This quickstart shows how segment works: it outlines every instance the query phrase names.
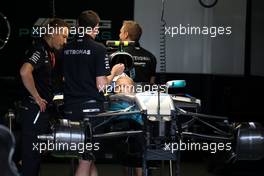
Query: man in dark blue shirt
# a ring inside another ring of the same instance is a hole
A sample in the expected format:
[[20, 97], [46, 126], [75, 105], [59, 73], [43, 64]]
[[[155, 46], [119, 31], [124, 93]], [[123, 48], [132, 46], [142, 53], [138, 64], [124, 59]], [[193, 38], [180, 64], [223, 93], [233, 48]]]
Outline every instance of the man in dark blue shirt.
[[[63, 54], [63, 59], [64, 79], [65, 83], [64, 92], [65, 104], [80, 103], [84, 102], [89, 100], [104, 101], [103, 90], [105, 83], [109, 83], [110, 77], [109, 81], [105, 75], [109, 75], [113, 76], [115, 73], [113, 69], [113, 75], [110, 74], [110, 70], [108, 57], [107, 57], [105, 48], [101, 44], [97, 43], [91, 35], [87, 35], [84, 37], [79, 37], [68, 45], [66, 47]], [[103, 80], [98, 80], [104, 83], [103, 84], [97, 85], [98, 78]], [[98, 87], [100, 91], [98, 91]]]
[[[66, 118], [72, 120], [82, 120], [88, 114], [95, 114], [100, 112], [103, 110], [103, 106], [104, 97], [103, 92], [106, 86], [111, 83], [112, 79], [124, 71], [124, 65], [120, 64], [114, 65], [110, 72], [110, 65], [105, 47], [102, 45], [94, 41], [95, 38], [98, 33], [99, 23], [100, 20], [98, 15], [90, 10], [82, 12], [78, 18], [78, 28], [83, 29], [78, 31], [86, 31], [85, 34], [77, 34], [77, 38], [66, 46], [63, 52], [63, 61], [64, 91], [64, 97], [65, 105], [64, 110]], [[97, 171], [90, 154], [85, 156], [80, 160], [79, 165], [75, 175], [78, 176], [90, 175], [94, 176], [97, 175]], [[90, 118], [89, 121], [93, 126], [98, 122], [98, 118]]]

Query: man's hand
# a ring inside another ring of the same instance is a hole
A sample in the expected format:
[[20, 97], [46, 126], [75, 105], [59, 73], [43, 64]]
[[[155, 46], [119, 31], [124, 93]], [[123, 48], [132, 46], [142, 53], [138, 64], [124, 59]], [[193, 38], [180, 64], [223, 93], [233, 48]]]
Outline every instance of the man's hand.
[[115, 65], [114, 65], [111, 71], [111, 75], [106, 76], [102, 76], [96, 77], [96, 84], [99, 91], [103, 91], [105, 89], [106, 85], [111, 84], [112, 81], [114, 77], [119, 75], [123, 73], [125, 68], [124, 64], [117, 64]]
[[44, 99], [43, 99], [39, 96], [35, 98], [35, 101], [38, 105], [40, 109], [40, 112], [44, 112], [46, 110], [46, 106], [48, 102]]
[[123, 73], [125, 68], [124, 64], [117, 64], [115, 65], [114, 65], [111, 71], [111, 73], [113, 76], [117, 76]]

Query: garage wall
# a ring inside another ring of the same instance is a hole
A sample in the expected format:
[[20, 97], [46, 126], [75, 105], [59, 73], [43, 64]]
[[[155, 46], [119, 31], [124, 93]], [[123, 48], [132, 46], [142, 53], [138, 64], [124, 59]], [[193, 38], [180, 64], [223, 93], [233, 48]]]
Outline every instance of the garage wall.
[[[210, 37], [213, 35], [174, 35], [174, 36], [166, 34], [166, 51], [167, 57], [166, 72], [171, 73], [191, 73], [239, 75], [244, 74], [245, 24], [246, 26], [246, 0], [219, 0], [215, 7], [211, 8], [205, 8], [200, 5], [198, 0], [165, 0], [165, 10], [164, 17], [166, 21], [166, 27], [179, 27], [181, 25], [187, 27], [225, 27], [231, 27], [231, 34], [219, 35], [215, 37]], [[160, 23], [162, 4], [162, 0], [135, 0], [135, 5], [134, 14], [135, 20], [141, 24], [143, 29], [143, 34], [141, 40], [142, 46], [154, 53], [159, 61], [160, 37]], [[159, 64], [157, 70], [159, 73]], [[145, 7], [147, 3], [148, 8]]]

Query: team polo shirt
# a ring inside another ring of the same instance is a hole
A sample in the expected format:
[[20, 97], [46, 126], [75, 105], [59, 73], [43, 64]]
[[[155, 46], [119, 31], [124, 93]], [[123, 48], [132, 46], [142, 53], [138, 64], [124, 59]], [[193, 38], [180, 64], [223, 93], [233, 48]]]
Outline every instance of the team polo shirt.
[[157, 62], [155, 56], [145, 49], [141, 47], [137, 42], [135, 45], [130, 45], [126, 47], [123, 47], [123, 49], [126, 53], [127, 52], [133, 56], [134, 61], [135, 75], [133, 79], [136, 82], [149, 82], [151, 77], [154, 76], [155, 76], [156, 70], [156, 66]]
[[[52, 76], [52, 70], [54, 66], [55, 62], [55, 56], [54, 52], [49, 46], [46, 42], [46, 41], [42, 39], [35, 41], [35, 42], [32, 48], [26, 52], [26, 57], [24, 61], [24, 63], [30, 63], [33, 67], [33, 72], [32, 72], [36, 89], [41, 97], [49, 102], [51, 102], [53, 98]], [[28, 91], [26, 95], [30, 95]]]
[[96, 84], [96, 77], [102, 76], [106, 76], [110, 74], [110, 68], [108, 56], [105, 47], [92, 39], [90, 36], [86, 35], [85, 37], [78, 37], [64, 48], [62, 60], [63, 64], [64, 88], [64, 95], [65, 103], [74, 103], [83, 102], [91, 100], [103, 101], [104, 99], [103, 93], [98, 91]]

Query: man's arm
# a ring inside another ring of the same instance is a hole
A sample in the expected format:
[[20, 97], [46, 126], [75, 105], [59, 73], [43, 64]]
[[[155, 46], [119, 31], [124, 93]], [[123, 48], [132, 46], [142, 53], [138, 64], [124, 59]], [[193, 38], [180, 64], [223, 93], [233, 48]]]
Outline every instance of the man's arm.
[[110, 84], [115, 76], [117, 76], [123, 73], [125, 68], [124, 64], [118, 64], [114, 65], [111, 71], [111, 74], [107, 76], [107, 84]]
[[106, 76], [100, 76], [96, 77], [96, 84], [97, 88], [100, 92], [104, 91], [105, 87], [108, 85], [108, 81]]
[[124, 69], [124, 64], [117, 64], [112, 68], [111, 73], [111, 74], [107, 76], [100, 76], [96, 77], [96, 84], [99, 91], [103, 91], [105, 87], [111, 83], [114, 77], [123, 73]]
[[22, 79], [22, 81], [25, 87], [34, 98], [37, 104], [39, 105], [41, 113], [42, 112], [44, 112], [46, 108], [47, 101], [41, 98], [35, 86], [34, 78], [32, 73], [34, 68], [33, 67], [30, 63], [24, 63], [21, 68], [20, 70], [20, 74]]

